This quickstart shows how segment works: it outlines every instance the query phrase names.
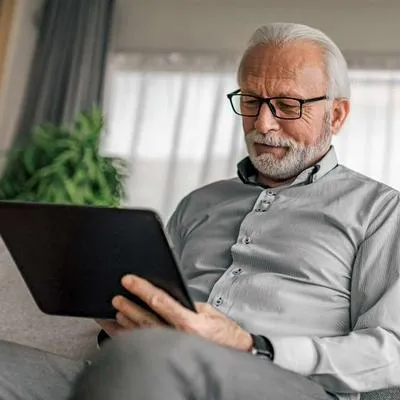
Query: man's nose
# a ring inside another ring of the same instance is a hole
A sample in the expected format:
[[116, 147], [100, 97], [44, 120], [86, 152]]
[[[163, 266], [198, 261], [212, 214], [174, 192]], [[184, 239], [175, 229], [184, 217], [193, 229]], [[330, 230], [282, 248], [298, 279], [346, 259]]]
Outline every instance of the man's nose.
[[261, 133], [267, 133], [271, 131], [279, 130], [280, 126], [279, 127], [279, 123], [272, 113], [268, 105], [269, 104], [263, 103], [260, 109], [260, 111], [254, 126], [257, 131]]

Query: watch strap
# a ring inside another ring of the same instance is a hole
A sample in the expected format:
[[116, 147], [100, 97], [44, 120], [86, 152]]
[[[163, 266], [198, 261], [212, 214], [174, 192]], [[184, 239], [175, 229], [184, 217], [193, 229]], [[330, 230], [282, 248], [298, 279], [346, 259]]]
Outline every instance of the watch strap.
[[253, 342], [253, 345], [251, 351], [252, 354], [262, 358], [265, 358], [270, 360], [273, 361], [274, 357], [274, 350], [272, 344], [269, 339], [261, 335], [250, 334]]

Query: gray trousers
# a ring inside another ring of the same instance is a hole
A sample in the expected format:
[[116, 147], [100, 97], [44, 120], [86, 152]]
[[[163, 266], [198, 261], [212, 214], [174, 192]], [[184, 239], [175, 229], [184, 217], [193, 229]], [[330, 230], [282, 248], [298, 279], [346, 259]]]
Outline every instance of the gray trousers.
[[71, 390], [79, 374], [84, 368], [86, 363], [82, 361], [74, 361], [38, 350], [4, 341], [0, 341], [0, 400], [65, 400], [70, 396]]
[[267, 400], [333, 400], [319, 385], [301, 376], [282, 369], [268, 361], [259, 359], [249, 354], [223, 347], [197, 337], [166, 329], [142, 329], [107, 343], [90, 366], [84, 367], [83, 363], [75, 362], [23, 347], [2, 343], [0, 347], [0, 399], [5, 400], [51, 400], [94, 400], [150, 400], [154, 399], [179, 400], [211, 400], [215, 399], [228, 400], [258, 399]]

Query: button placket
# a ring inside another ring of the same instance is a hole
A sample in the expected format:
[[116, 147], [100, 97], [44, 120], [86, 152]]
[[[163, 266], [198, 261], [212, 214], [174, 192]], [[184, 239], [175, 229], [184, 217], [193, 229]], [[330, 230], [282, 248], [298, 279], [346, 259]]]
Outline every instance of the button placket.
[[264, 199], [263, 201], [262, 199], [260, 211], [267, 211], [267, 210], [270, 206], [271, 205], [271, 201], [267, 199]]
[[256, 212], [265, 212], [269, 209], [271, 205], [276, 199], [276, 193], [270, 190], [266, 191], [268, 192], [265, 192], [264, 196], [259, 199], [258, 202], [257, 206], [255, 209]]

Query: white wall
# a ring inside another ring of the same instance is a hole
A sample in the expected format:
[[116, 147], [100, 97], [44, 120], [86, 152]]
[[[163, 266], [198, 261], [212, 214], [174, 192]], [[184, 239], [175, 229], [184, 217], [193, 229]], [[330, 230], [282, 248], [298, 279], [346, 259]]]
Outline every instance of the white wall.
[[39, 10], [44, 0], [17, 0], [16, 6], [14, 11], [13, 20], [9, 43], [7, 47], [7, 54], [5, 67], [0, 95], [0, 151], [7, 150], [12, 140], [12, 135], [15, 129], [17, 123], [26, 85], [37, 36], [37, 30], [36, 23]]
[[400, 53], [400, 1], [395, 0], [248, 0], [117, 0], [117, 8], [115, 16], [113, 50], [199, 50], [210, 51], [217, 50], [236, 51], [240, 50], [256, 26], [269, 22], [283, 21], [305, 23], [320, 29], [332, 37], [345, 52]]

